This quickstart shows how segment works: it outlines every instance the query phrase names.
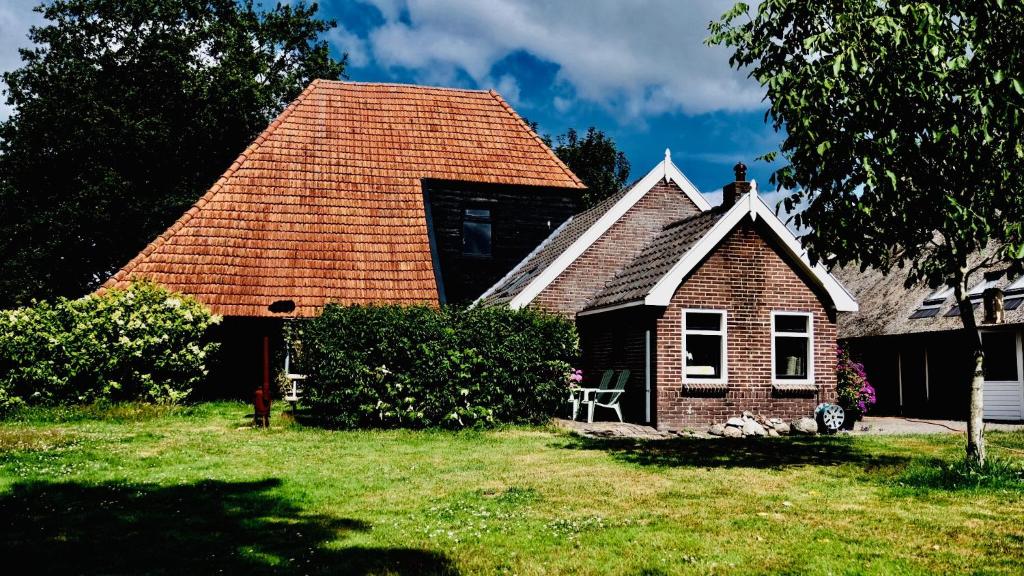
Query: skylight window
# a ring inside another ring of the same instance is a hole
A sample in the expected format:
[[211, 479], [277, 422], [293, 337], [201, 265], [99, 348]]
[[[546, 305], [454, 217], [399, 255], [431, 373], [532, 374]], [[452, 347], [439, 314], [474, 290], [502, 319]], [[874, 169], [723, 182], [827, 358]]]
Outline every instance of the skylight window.
[[954, 291], [953, 287], [941, 286], [924, 299], [924, 306], [940, 305], [952, 295]]
[[938, 315], [943, 304], [954, 292], [953, 288], [946, 286], [941, 286], [926, 297], [921, 305], [909, 318], [912, 319], [919, 319], [932, 318]]
[[1010, 284], [1005, 288], [1005, 292], [1017, 292], [1024, 291], [1024, 276], [1022, 276]]
[[996, 286], [997, 282], [996, 280], [986, 280], [979, 283], [972, 288], [969, 292], [969, 296], [972, 298], [978, 298], [982, 297], [985, 290], [991, 287]]

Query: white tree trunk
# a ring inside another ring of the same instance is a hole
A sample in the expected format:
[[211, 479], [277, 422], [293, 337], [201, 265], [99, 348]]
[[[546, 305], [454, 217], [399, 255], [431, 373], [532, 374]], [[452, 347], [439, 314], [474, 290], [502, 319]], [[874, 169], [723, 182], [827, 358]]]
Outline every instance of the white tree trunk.
[[968, 460], [978, 465], [983, 465], [986, 457], [985, 450], [983, 412], [984, 362], [984, 352], [981, 335], [975, 319], [973, 306], [966, 288], [966, 279], [960, 278], [955, 289], [955, 296], [959, 306], [960, 317], [964, 327], [965, 342], [971, 349], [973, 361], [973, 371], [970, 384], [969, 411], [967, 422], [967, 442], [966, 451]]

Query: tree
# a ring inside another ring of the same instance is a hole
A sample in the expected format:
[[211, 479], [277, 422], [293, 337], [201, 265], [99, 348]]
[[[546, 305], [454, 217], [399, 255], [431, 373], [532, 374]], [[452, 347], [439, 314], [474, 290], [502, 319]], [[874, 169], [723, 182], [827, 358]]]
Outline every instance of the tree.
[[583, 206], [590, 207], [618, 192], [625, 184], [630, 172], [630, 165], [624, 153], [618, 150], [613, 139], [594, 127], [590, 127], [582, 139], [572, 127], [564, 134], [556, 138], [554, 152], [581, 180], [588, 187], [582, 196]]
[[[765, 119], [786, 136], [779, 153], [789, 163], [774, 173], [772, 181], [781, 188], [797, 189], [786, 201], [787, 211], [803, 199], [808, 207], [796, 220], [810, 231], [802, 238], [812, 257], [831, 266], [854, 263], [888, 272], [906, 267], [906, 285], [952, 286], [973, 362], [970, 392], [967, 451], [969, 461], [983, 465], [985, 457], [982, 416], [984, 353], [968, 290], [980, 275], [1008, 274], [1024, 258], [1024, 196], [1019, 189], [1024, 156], [1021, 138], [1024, 131], [1024, 3], [1001, 0], [831, 0], [824, 2], [772, 0], [753, 10], [740, 3], [710, 25], [709, 43], [732, 47], [731, 65], [746, 69], [766, 90], [770, 107]], [[989, 255], [978, 263], [977, 254]]]
[[36, 7], [47, 21], [29, 32], [33, 47], [21, 50], [22, 67], [4, 75], [7, 102], [15, 111], [0, 129], [0, 304], [24, 303], [31, 297], [77, 296], [95, 287], [169, 225], [203, 193], [277, 113], [313, 79], [342, 77], [346, 59], [333, 60], [320, 36], [336, 24], [316, 18], [317, 5], [299, 3], [263, 11], [248, 0], [59, 0]]
[[624, 153], [618, 150], [613, 140], [595, 127], [589, 127], [582, 140], [575, 129], [571, 128], [564, 134], [560, 135], [553, 141], [549, 134], [540, 134], [537, 122], [524, 119], [527, 124], [581, 180], [588, 187], [581, 197], [584, 208], [588, 208], [619, 191], [626, 184], [630, 171], [630, 164]]

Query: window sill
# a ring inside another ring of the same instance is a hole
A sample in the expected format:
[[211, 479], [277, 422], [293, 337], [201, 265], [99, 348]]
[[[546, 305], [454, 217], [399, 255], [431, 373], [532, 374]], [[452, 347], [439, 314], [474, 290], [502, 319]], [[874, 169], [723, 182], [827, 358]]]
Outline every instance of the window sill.
[[723, 382], [719, 383], [705, 382], [684, 382], [683, 385], [681, 395], [686, 396], [709, 397], [715, 397], [724, 396], [728, 390], [728, 384]]
[[818, 391], [818, 386], [814, 383], [790, 383], [774, 382], [772, 386], [774, 394], [781, 396], [807, 396], [816, 394]]

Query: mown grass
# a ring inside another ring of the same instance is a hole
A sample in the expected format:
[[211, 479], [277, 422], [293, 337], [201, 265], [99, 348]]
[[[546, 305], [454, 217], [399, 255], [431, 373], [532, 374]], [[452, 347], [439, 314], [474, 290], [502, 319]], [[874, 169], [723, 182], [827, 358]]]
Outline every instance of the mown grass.
[[108, 407], [27, 412], [0, 424], [0, 552], [36, 573], [457, 574], [699, 574], [804, 573], [841, 574], [1020, 573], [1024, 560], [1024, 483], [1018, 473], [1024, 451], [1023, 433], [989, 433], [990, 450], [1006, 469], [972, 481], [956, 471], [962, 440], [956, 436], [766, 439], [761, 442], [683, 439], [654, 443], [588, 441], [548, 428], [510, 428], [487, 432], [335, 431], [305, 428], [278, 414], [270, 431], [249, 429], [242, 404], [213, 403], [183, 408]]

